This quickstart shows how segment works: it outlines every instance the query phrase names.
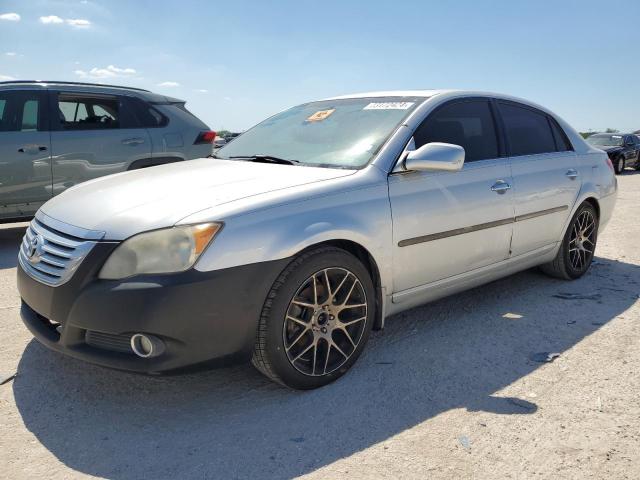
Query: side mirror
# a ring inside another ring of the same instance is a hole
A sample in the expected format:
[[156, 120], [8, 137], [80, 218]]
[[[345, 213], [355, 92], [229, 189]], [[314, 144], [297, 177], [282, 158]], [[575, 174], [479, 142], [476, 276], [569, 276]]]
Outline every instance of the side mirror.
[[415, 150], [409, 152], [404, 161], [404, 166], [406, 170], [413, 171], [458, 171], [462, 169], [465, 158], [465, 152], [463, 147], [457, 145], [445, 143], [434, 142], [426, 144]]

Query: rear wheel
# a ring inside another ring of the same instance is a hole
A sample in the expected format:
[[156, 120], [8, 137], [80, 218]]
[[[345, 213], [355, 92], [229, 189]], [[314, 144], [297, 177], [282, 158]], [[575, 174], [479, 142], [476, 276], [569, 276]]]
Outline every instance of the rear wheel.
[[597, 234], [599, 222], [596, 210], [590, 203], [586, 202], [579, 207], [571, 221], [555, 259], [551, 262], [540, 267], [544, 272], [554, 277], [569, 280], [576, 279], [582, 276], [588, 270], [593, 259], [597, 240]]
[[371, 330], [375, 309], [374, 287], [368, 271], [359, 260], [344, 250], [332, 247], [322, 247], [300, 255], [290, 264], [275, 282], [264, 305], [258, 329], [252, 362], [261, 372], [274, 381], [294, 389], [310, 389], [320, 387], [337, 379], [349, 370], [361, 353]]
[[619, 155], [614, 162], [614, 169], [616, 174], [621, 174], [623, 171], [625, 167], [625, 161], [622, 155]]

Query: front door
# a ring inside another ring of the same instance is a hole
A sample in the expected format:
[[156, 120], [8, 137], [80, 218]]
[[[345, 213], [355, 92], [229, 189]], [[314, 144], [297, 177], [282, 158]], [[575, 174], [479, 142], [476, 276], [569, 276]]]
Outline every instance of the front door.
[[51, 197], [50, 139], [46, 119], [46, 91], [0, 91], [0, 218], [15, 218], [33, 215], [40, 206]]
[[399, 292], [499, 262], [508, 258], [513, 222], [513, 210], [510, 187], [511, 181], [507, 159], [500, 154], [493, 112], [488, 98], [451, 101], [429, 115], [414, 134], [415, 149], [428, 142], [442, 142], [456, 144], [465, 148], [465, 164], [460, 172], [400, 172], [389, 175], [389, 191], [393, 222], [393, 244], [394, 292]]

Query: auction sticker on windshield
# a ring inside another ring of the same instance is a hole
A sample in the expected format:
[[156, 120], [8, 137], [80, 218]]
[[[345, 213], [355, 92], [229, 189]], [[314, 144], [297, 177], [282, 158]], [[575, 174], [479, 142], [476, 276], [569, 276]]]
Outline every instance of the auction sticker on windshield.
[[321, 121], [329, 117], [335, 110], [335, 108], [331, 109], [318, 111], [313, 114], [306, 119], [307, 122], [314, 122]]
[[374, 102], [370, 103], [363, 108], [363, 110], [406, 110], [413, 106], [415, 102]]

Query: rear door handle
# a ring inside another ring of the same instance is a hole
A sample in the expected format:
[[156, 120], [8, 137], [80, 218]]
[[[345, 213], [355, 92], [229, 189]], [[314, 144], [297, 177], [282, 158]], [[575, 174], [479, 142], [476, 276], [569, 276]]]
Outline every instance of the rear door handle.
[[578, 177], [578, 173], [576, 169], [569, 169], [566, 173], [565, 175], [572, 180], [574, 180]]
[[507, 190], [511, 189], [511, 185], [509, 183], [502, 180], [498, 180], [495, 184], [491, 186], [491, 191], [495, 192], [499, 194], [504, 194]]
[[145, 142], [143, 138], [137, 137], [133, 137], [135, 138], [129, 138], [122, 140], [121, 144], [126, 145], [137, 145], [142, 144]]

